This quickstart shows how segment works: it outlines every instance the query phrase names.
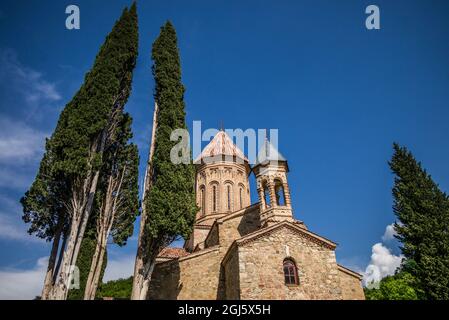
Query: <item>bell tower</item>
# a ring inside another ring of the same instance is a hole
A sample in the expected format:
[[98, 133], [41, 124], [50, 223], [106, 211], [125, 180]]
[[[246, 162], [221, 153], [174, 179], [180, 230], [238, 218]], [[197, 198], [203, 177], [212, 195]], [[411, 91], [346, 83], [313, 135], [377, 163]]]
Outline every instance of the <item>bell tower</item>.
[[286, 220], [294, 222], [293, 217], [290, 192], [287, 177], [289, 170], [287, 161], [270, 142], [266, 139], [264, 144], [259, 152], [256, 163], [252, 169], [256, 178], [257, 188], [260, 204], [260, 214], [262, 226], [268, 226], [278, 222]]

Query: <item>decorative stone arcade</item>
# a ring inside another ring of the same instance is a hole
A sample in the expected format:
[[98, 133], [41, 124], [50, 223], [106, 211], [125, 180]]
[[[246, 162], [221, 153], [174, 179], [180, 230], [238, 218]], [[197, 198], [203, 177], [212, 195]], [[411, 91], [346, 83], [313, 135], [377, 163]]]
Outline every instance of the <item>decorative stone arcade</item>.
[[278, 152], [268, 140], [266, 140], [258, 155], [256, 164], [252, 169], [256, 177], [257, 188], [260, 204], [260, 214], [262, 226], [268, 226], [281, 221], [294, 221], [293, 217], [290, 192], [287, 180], [287, 174], [289, 171], [287, 160]]

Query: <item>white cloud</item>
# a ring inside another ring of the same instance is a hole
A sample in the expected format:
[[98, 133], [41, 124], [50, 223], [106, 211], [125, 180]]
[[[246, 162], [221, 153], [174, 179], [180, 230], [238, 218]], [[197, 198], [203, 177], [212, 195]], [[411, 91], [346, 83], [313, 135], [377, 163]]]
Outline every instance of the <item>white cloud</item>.
[[381, 243], [376, 243], [372, 248], [371, 260], [364, 273], [364, 277], [363, 281], [365, 286], [366, 284], [379, 282], [383, 278], [389, 275], [393, 275], [398, 267], [399, 267], [403, 258], [403, 255], [396, 256], [392, 254], [390, 250]]
[[363, 274], [363, 283], [365, 286], [369, 285], [376, 286], [382, 278], [390, 275], [394, 275], [398, 267], [400, 267], [402, 261], [404, 257], [403, 255], [394, 255], [388, 247], [383, 244], [388, 243], [391, 245], [391, 240], [395, 239], [396, 231], [394, 227], [394, 223], [386, 226], [385, 231], [381, 238], [383, 243], [377, 243], [372, 246], [372, 251], [370, 263], [369, 263], [364, 272], [360, 272]]
[[14, 50], [7, 49], [0, 51], [0, 82], [9, 86], [23, 95], [26, 101], [31, 104], [39, 104], [51, 101], [57, 101], [61, 99], [61, 96], [57, 90], [55, 84], [51, 83], [44, 79], [42, 73], [25, 66], [20, 63]]
[[47, 256], [37, 260], [36, 266], [29, 270], [9, 269], [0, 270], [0, 300], [29, 300], [41, 294], [43, 284], [48, 260]]
[[129, 255], [125, 256], [122, 256], [117, 259], [108, 259], [107, 265], [104, 277], [102, 282], [106, 282], [112, 280], [116, 280], [121, 278], [123, 279], [128, 278], [132, 275], [134, 271], [135, 255]]
[[397, 235], [397, 233], [394, 227], [394, 223], [393, 223], [389, 225], [388, 225], [385, 230], [383, 237], [382, 235], [382, 240], [383, 242], [387, 242], [396, 238], [393, 236]]
[[19, 170], [14, 170], [11, 168], [0, 167], [0, 187], [9, 189], [24, 190], [29, 187], [31, 183], [33, 178], [33, 174], [27, 174], [19, 172]]
[[11, 216], [1, 213], [0, 214], [0, 239], [15, 240], [28, 240], [30, 237], [23, 228], [20, 227], [11, 217]]
[[6, 240], [10, 240], [30, 242], [36, 242], [43, 243], [43, 240], [27, 233], [28, 226], [23, 222], [21, 218], [21, 214], [22, 210], [18, 201], [13, 201], [13, 200], [3, 196], [0, 196], [0, 239]]
[[[28, 300], [40, 295], [43, 286], [45, 274], [48, 262], [48, 257], [41, 257], [33, 268], [26, 270], [12, 268], [8, 269], [0, 269], [0, 300], [16, 299], [21, 300]], [[103, 281], [105, 282], [122, 278], [128, 278], [133, 274], [135, 255], [121, 256], [117, 259], [108, 259], [108, 263], [106, 269]]]
[[[5, 163], [13, 165], [40, 159], [40, 157], [43, 152], [46, 134], [38, 130], [32, 128], [21, 122], [11, 120], [7, 118], [0, 118], [0, 128], [3, 128], [0, 132], [0, 163]], [[0, 175], [0, 180], [4, 180], [3, 175]]]

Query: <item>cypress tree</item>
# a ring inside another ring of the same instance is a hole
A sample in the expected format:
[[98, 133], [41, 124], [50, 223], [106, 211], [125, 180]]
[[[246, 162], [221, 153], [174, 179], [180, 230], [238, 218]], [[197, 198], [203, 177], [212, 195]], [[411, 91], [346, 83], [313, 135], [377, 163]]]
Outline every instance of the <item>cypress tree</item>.
[[422, 166], [405, 147], [394, 144], [394, 154], [389, 164], [395, 176], [393, 191], [394, 202], [393, 209], [398, 219], [395, 228], [397, 232], [397, 237], [402, 243], [401, 249], [406, 259], [402, 266], [402, 270], [409, 273], [417, 279], [419, 285], [417, 292], [423, 291], [427, 299], [449, 299], [449, 200], [447, 195], [440, 190], [438, 186]]
[[155, 81], [155, 90], [154, 97], [158, 110], [156, 115], [157, 125], [155, 133], [154, 152], [149, 164], [151, 172], [147, 178], [151, 186], [145, 196], [143, 205], [147, 216], [140, 244], [144, 250], [138, 250], [137, 265], [140, 253], [144, 254], [143, 259], [144, 265], [141, 270], [135, 270], [132, 299], [146, 299], [148, 287], [157, 254], [180, 235], [187, 238], [191, 232], [194, 220], [194, 216], [197, 210], [194, 195], [194, 169], [191, 163], [174, 164], [170, 159], [171, 150], [179, 142], [170, 140], [171, 133], [177, 129], [187, 129], [185, 118], [184, 87], [181, 81], [181, 69], [175, 29], [171, 23], [167, 22], [161, 29], [159, 36], [153, 44], [152, 51], [152, 58], [154, 62], [152, 70]]
[[[132, 73], [136, 63], [137, 51], [137, 17], [135, 3], [130, 10], [125, 9], [103, 44], [90, 71], [86, 74], [84, 83], [62, 112], [55, 130], [46, 144], [46, 148], [37, 177], [21, 201], [24, 209], [24, 221], [32, 225], [28, 231], [53, 242], [53, 246], [42, 298], [63, 299], [67, 296], [70, 266], [76, 261], [92, 208], [99, 178], [99, 174], [103, 161], [103, 154], [109, 143], [109, 133], [114, 131], [117, 124], [117, 117], [121, 112], [129, 96], [131, 88]], [[63, 253], [59, 253], [59, 262], [55, 263], [59, 240], [64, 239]]]
[[[84, 293], [88, 276], [92, 261], [93, 254], [94, 254], [97, 241], [96, 236], [96, 232], [94, 223], [89, 222], [88, 226], [82, 241], [76, 265], [79, 271], [79, 288], [69, 290], [67, 300], [84, 300]], [[101, 272], [103, 276], [107, 263], [107, 256], [105, 254]]]
[[133, 232], [133, 224], [139, 212], [138, 185], [138, 171], [139, 159], [137, 145], [127, 143], [132, 138], [131, 125], [131, 116], [125, 112], [114, 136], [114, 142], [105, 152], [99, 189], [96, 195], [95, 213], [96, 229], [96, 240], [91, 257], [85, 288], [84, 299], [94, 299], [96, 294], [97, 289], [102, 280], [107, 243], [109, 238], [116, 244], [123, 247]]

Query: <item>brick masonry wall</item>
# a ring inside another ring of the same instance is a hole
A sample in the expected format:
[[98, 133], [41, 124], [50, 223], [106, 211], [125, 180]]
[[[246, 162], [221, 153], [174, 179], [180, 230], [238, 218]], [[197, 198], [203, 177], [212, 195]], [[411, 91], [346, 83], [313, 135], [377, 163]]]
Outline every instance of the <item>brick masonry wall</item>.
[[[343, 298], [340, 286], [340, 279], [334, 251], [319, 245], [295, 233], [289, 229], [283, 228], [268, 235], [238, 247], [240, 277], [240, 299], [330, 299], [334, 300]], [[296, 286], [288, 286], [284, 284], [283, 261], [287, 256], [292, 257], [297, 264], [300, 284]]]

